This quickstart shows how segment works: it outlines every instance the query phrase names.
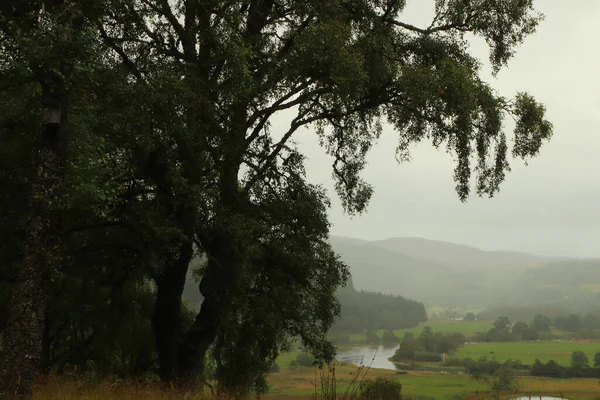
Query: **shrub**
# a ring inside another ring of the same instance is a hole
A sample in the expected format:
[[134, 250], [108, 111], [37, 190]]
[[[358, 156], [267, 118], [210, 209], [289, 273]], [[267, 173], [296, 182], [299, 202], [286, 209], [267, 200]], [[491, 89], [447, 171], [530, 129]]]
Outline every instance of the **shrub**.
[[514, 371], [513, 369], [506, 366], [504, 366], [499, 369], [493, 374], [493, 381], [492, 390], [506, 390], [513, 389], [516, 385], [517, 382]]
[[441, 362], [442, 360], [442, 355], [439, 354], [434, 352], [430, 352], [416, 351], [414, 354], [414, 358], [412, 358], [416, 361], [431, 362]]
[[366, 333], [366, 339], [368, 343], [378, 343], [380, 342], [380, 338], [379, 337], [375, 331], [371, 329], [368, 329]]
[[308, 367], [313, 366], [313, 365], [315, 361], [314, 357], [306, 353], [301, 353], [297, 355], [296, 360], [297, 364], [300, 366], [304, 367]]
[[337, 333], [331, 333], [330, 335], [330, 339], [333, 345], [347, 345], [351, 343], [350, 336], [345, 334], [336, 332]]
[[273, 363], [269, 371], [271, 373], [281, 372], [280, 371], [280, 367], [277, 363]]
[[398, 343], [399, 342], [399, 338], [395, 335], [393, 331], [389, 330], [384, 332], [382, 336], [381, 341], [384, 345], [394, 345]]
[[380, 377], [373, 380], [367, 380], [362, 383], [360, 389], [360, 400], [399, 400], [402, 398], [401, 393], [402, 385], [398, 382], [390, 381], [382, 377]]

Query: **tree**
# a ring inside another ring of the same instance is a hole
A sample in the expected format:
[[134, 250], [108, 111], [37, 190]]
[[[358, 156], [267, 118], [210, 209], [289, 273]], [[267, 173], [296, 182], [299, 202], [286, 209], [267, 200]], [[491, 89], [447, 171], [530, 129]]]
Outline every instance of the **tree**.
[[584, 329], [591, 330], [600, 329], [600, 318], [592, 314], [589, 314], [582, 318], [582, 326]]
[[571, 368], [575, 370], [581, 370], [589, 368], [589, 362], [587, 356], [584, 352], [580, 351], [576, 351], [571, 354]]
[[379, 343], [380, 339], [376, 332], [374, 330], [370, 329], [366, 331], [366, 339], [368, 343]]
[[571, 332], [575, 332], [579, 331], [583, 328], [583, 324], [581, 318], [578, 314], [570, 314], [566, 319], [563, 326], [563, 329]]
[[527, 324], [521, 321], [519, 321], [514, 324], [511, 329], [511, 333], [512, 333], [516, 340], [520, 341], [524, 339], [523, 336], [523, 332], [529, 328]]
[[501, 330], [509, 329], [511, 325], [511, 322], [508, 317], [504, 316], [501, 316], [495, 320], [494, 324], [493, 324], [496, 329]]
[[521, 331], [521, 339], [524, 340], [529, 340], [529, 341], [538, 339], [538, 333], [534, 328], [530, 327], [526, 328]]
[[399, 340], [397, 336], [395, 335], [393, 331], [389, 330], [385, 331], [384, 330], [382, 337], [381, 336], [381, 341], [384, 346], [388, 346], [395, 345], [397, 344]]
[[406, 336], [401, 340], [399, 348], [395, 352], [392, 358], [393, 361], [399, 361], [414, 360], [415, 354], [418, 351], [422, 351], [423, 349], [422, 344], [412, 336]]
[[[215, 8], [201, 7], [196, 0], [187, 0], [175, 9], [164, 3], [145, 2], [137, 8], [119, 8], [110, 22], [111, 30], [102, 35], [134, 75], [144, 78], [148, 71], [140, 70], [124, 49], [140, 47], [138, 38], [122, 37], [119, 32], [144, 32], [156, 54], [166, 58], [196, 94], [194, 101], [203, 107], [192, 115], [194, 124], [188, 124], [189, 133], [181, 137], [194, 139], [215, 175], [210, 225], [201, 221], [181, 239], [188, 243], [196, 239], [209, 256], [202, 278], [201, 290], [205, 300], [193, 326], [184, 339], [177, 374], [194, 377], [208, 348], [218, 335], [220, 316], [232, 313], [244, 291], [228, 290], [241, 285], [240, 274], [250, 254], [244, 238], [254, 235], [247, 222], [247, 210], [258, 204], [254, 189], [277, 176], [288, 159], [300, 156], [289, 140], [300, 127], [314, 125], [329, 153], [335, 157], [334, 172], [337, 190], [348, 213], [364, 211], [373, 189], [360, 178], [365, 156], [384, 119], [401, 132], [398, 158], [407, 160], [409, 144], [429, 136], [437, 147], [443, 143], [459, 157], [455, 175], [459, 197], [465, 201], [470, 191], [472, 148], [478, 157], [476, 193], [494, 195], [508, 168], [506, 137], [500, 128], [505, 111], [518, 119], [513, 154], [526, 159], [537, 154], [542, 142], [551, 136], [551, 126], [544, 118], [544, 108], [526, 94], [520, 94], [512, 101], [496, 96], [489, 86], [478, 78], [478, 65], [454, 32], [471, 32], [488, 40], [491, 48], [490, 59], [495, 72], [508, 62], [515, 46], [532, 33], [540, 18], [530, 2], [501, 4], [491, 1], [482, 6], [460, 5], [450, 2], [438, 2], [434, 24], [425, 30], [400, 21], [404, 1], [391, 1], [382, 9], [366, 2], [351, 7], [344, 3], [293, 3], [285, 7], [273, 1], [242, 3], [217, 2]], [[295, 115], [281, 139], [272, 137], [269, 126], [274, 117], [287, 109]], [[182, 268], [166, 268], [163, 273], [168, 275]], [[178, 217], [183, 228], [189, 218]], [[172, 138], [183, 148], [182, 138]], [[184, 170], [189, 163], [179, 158]], [[324, 35], [337, 40], [322, 41]]]
[[493, 373], [492, 378], [493, 382], [492, 387], [493, 390], [508, 390], [514, 388], [517, 382], [516, 377], [514, 370], [507, 365], [502, 365], [497, 371]]
[[464, 321], [476, 321], [475, 313], [469, 312], [465, 314]]
[[[334, 291], [346, 282], [347, 270], [328, 246], [327, 197], [322, 189], [306, 182], [301, 151], [291, 142], [299, 128], [314, 127], [328, 153], [334, 157], [333, 174], [343, 206], [351, 215], [365, 211], [373, 188], [360, 177], [369, 148], [380, 133], [383, 123], [389, 123], [399, 135], [398, 160], [409, 160], [409, 145], [427, 138], [436, 147], [443, 145], [458, 159], [454, 174], [458, 196], [464, 202], [471, 192], [471, 173], [476, 172], [474, 191], [479, 195], [495, 195], [509, 168], [507, 136], [501, 125], [506, 114], [516, 119], [512, 155], [526, 160], [535, 156], [553, 131], [542, 105], [523, 92], [511, 100], [497, 95], [479, 76], [480, 63], [469, 54], [463, 35], [470, 32], [486, 40], [490, 47], [490, 62], [495, 73], [506, 64], [519, 44], [534, 31], [541, 18], [530, 1], [486, 0], [480, 3], [437, 1], [434, 20], [427, 29], [402, 21], [403, 0], [393, 0], [380, 5], [372, 2], [277, 2], [269, 0], [203, 2], [196, 0], [135, 2], [116, 0], [106, 6], [106, 14], [94, 25], [107, 53], [100, 63], [119, 62], [128, 75], [121, 90], [138, 94], [122, 104], [122, 110], [103, 117], [102, 122], [108, 130], [126, 132], [130, 139], [119, 136], [118, 158], [127, 160], [135, 179], [127, 180], [135, 190], [130, 198], [146, 225], [135, 234], [151, 244], [142, 263], [130, 262], [127, 273], [152, 279], [157, 286], [152, 327], [163, 381], [192, 384], [203, 368], [209, 349], [214, 353], [219, 388], [265, 390], [264, 377], [278, 353], [289, 346], [290, 337], [299, 337], [319, 361], [333, 359], [333, 348], [325, 336], [339, 310]], [[199, 271], [199, 289], [204, 300], [189, 329], [182, 322], [181, 294], [194, 249], [206, 254], [206, 262]], [[271, 124], [282, 115], [292, 115], [281, 135], [276, 135]]]
[[551, 321], [548, 317], [544, 315], [539, 314], [534, 317], [532, 324], [532, 327], [537, 331], [542, 332], [551, 330], [550, 329]]
[[596, 368], [600, 368], [600, 352], [597, 352], [594, 356], [594, 367]]
[[[0, 396], [17, 394], [20, 399], [30, 396], [33, 382], [40, 364], [45, 326], [45, 317], [54, 271], [60, 264], [62, 256], [59, 235], [61, 223], [57, 205], [60, 201], [65, 179], [70, 83], [77, 62], [85, 62], [87, 57], [85, 26], [86, 19], [79, 4], [65, 1], [56, 1], [41, 9], [35, 2], [10, 3], [0, 6], [0, 39], [3, 43], [0, 65], [0, 82], [3, 93], [23, 90], [31, 96], [29, 104], [20, 116], [13, 111], [0, 119], [0, 131], [29, 135], [33, 146], [30, 160], [34, 165], [29, 174], [26, 193], [29, 216], [26, 224], [20, 269], [16, 273], [7, 310], [3, 347], [5, 351], [0, 369], [0, 386], [4, 392]], [[34, 124], [22, 124], [25, 115], [33, 119]]]

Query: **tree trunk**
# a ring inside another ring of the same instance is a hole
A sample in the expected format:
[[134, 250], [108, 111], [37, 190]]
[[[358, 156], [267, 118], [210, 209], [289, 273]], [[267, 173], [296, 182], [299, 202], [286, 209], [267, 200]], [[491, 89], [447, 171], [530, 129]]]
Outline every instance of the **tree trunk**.
[[65, 140], [66, 112], [66, 102], [60, 104], [60, 123], [46, 123], [43, 138], [43, 143], [32, 181], [32, 195], [31, 214], [28, 227], [24, 256], [17, 281], [14, 286], [8, 309], [7, 327], [5, 333], [5, 353], [3, 362], [0, 368], [0, 392], [6, 398], [16, 398], [23, 399], [31, 397], [32, 387], [40, 362], [44, 329], [45, 315], [51, 284], [50, 280], [52, 268], [59, 260], [57, 237], [57, 221], [50, 209], [50, 205], [57, 197], [62, 181], [63, 152]]
[[181, 337], [181, 305], [184, 286], [189, 265], [193, 255], [193, 245], [190, 240], [181, 245], [179, 255], [175, 261], [164, 269], [156, 281], [157, 287], [157, 294], [154, 313], [152, 322], [159, 362], [159, 374], [163, 382], [173, 382], [178, 375], [179, 355], [179, 349]]
[[204, 298], [200, 309], [190, 329], [184, 337], [181, 345], [179, 365], [179, 383], [185, 387], [193, 387], [198, 380], [204, 377], [204, 359], [209, 348], [216, 338], [221, 314], [221, 309], [215, 287], [216, 279], [213, 279], [214, 271], [211, 266], [215, 261], [209, 261], [209, 267], [200, 284], [200, 291]]

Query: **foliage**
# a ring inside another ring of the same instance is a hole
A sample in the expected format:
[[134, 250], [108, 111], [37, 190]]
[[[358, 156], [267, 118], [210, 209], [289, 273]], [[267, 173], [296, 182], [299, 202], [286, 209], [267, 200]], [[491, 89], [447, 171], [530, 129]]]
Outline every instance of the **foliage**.
[[404, 361], [408, 360], [415, 361], [426, 361], [441, 362], [442, 358], [441, 354], [450, 352], [458, 348], [465, 341], [465, 337], [460, 333], [448, 333], [434, 332], [430, 327], [426, 326], [417, 338], [412, 333], [407, 332], [402, 339], [399, 347], [391, 359], [394, 361]]
[[422, 362], [442, 362], [442, 355], [436, 352], [420, 351], [415, 351], [412, 359], [415, 361]]
[[277, 363], [273, 363], [270, 370], [268, 371], [271, 373], [275, 373], [280, 372], [280, 367]]
[[502, 317], [497, 318], [493, 325], [498, 330], [503, 330], [507, 329], [511, 326], [511, 322], [509, 318], [505, 316], [500, 316]]
[[[61, 224], [51, 233], [64, 243], [64, 258], [52, 279], [51, 296], [46, 318], [45, 360], [48, 369], [71, 365], [127, 376], [156, 371], [164, 381], [193, 386], [212, 356], [220, 393], [263, 393], [267, 388], [265, 377], [280, 352], [289, 349], [292, 339], [298, 339], [318, 362], [331, 360], [335, 351], [326, 334], [341, 310], [335, 291], [346, 283], [349, 273], [327, 242], [329, 231], [327, 192], [306, 180], [303, 155], [291, 139], [301, 127], [312, 127], [333, 159], [334, 186], [346, 211], [353, 214], [365, 211], [373, 189], [361, 177], [369, 149], [388, 122], [398, 134], [398, 160], [409, 160], [411, 144], [425, 140], [456, 155], [454, 175], [458, 197], [464, 202], [470, 193], [494, 196], [510, 168], [507, 133], [503, 129], [503, 118], [510, 114], [516, 121], [511, 155], [528, 161], [553, 134], [543, 106], [526, 93], [517, 93], [512, 100], [500, 96], [479, 77], [481, 63], [471, 56], [463, 34], [470, 32], [487, 41], [494, 73], [504, 66], [541, 19], [530, 1], [437, 2], [435, 19], [429, 28], [419, 28], [401, 21], [406, 1], [391, 1], [383, 5], [361, 0], [351, 7], [342, 2], [215, 1], [210, 8], [196, 0], [177, 2], [115, 0], [110, 2], [81, 2], [85, 33], [73, 39], [89, 41], [81, 48], [68, 43], [58, 51], [36, 35], [38, 24], [60, 45], [61, 30], [52, 29], [51, 12], [40, 13], [39, 2], [0, 5], [0, 174], [3, 229], [0, 235], [2, 293], [10, 288], [26, 254], [21, 245], [30, 208], [23, 196], [31, 195], [29, 163], [36, 152], [42, 112], [39, 86], [49, 74], [67, 81], [70, 108], [64, 190], [54, 206], [61, 216]], [[385, 309], [373, 323], [360, 322], [361, 329], [408, 327], [426, 319], [422, 305], [415, 302], [404, 310]], [[192, 259], [200, 252], [206, 256], [197, 273], [202, 304], [192, 311], [181, 298]], [[74, 64], [72, 74], [55, 74], [54, 62]], [[288, 126], [271, 130], [272, 124], [284, 113], [292, 113]], [[373, 303], [408, 304], [406, 300], [379, 298]]]
[[583, 324], [580, 315], [572, 313], [567, 316], [560, 316], [555, 318], [553, 323], [556, 328], [562, 330], [573, 332], [579, 331], [583, 328]]
[[535, 330], [540, 331], [550, 331], [551, 319], [544, 315], [539, 314], [534, 317], [532, 324], [532, 326]]
[[576, 370], [582, 370], [588, 368], [589, 368], [589, 362], [587, 357], [585, 353], [581, 351], [576, 351], [571, 354], [571, 369]]
[[378, 343], [380, 342], [380, 338], [379, 337], [375, 331], [371, 329], [368, 329], [366, 332], [366, 339], [368, 343]]
[[389, 330], [383, 332], [383, 334], [381, 338], [381, 343], [385, 346], [394, 345], [398, 343], [399, 342], [399, 338], [395, 335], [393, 331]]
[[492, 389], [497, 390], [507, 390], [512, 389], [516, 386], [517, 382], [515, 374], [513, 369], [506, 365], [504, 365], [495, 372], [492, 377]]
[[341, 314], [332, 327], [333, 330], [349, 332], [353, 332], [365, 330], [381, 330], [398, 329], [414, 327], [427, 320], [427, 316], [424, 305], [422, 303], [399, 296], [395, 296], [354, 290], [351, 280], [347, 286], [338, 290], [337, 295], [341, 305]]
[[403, 385], [398, 382], [388, 380], [382, 377], [375, 378], [377, 379], [363, 381], [360, 386], [360, 395], [359, 399], [364, 400], [402, 400], [401, 390]]
[[301, 353], [299, 354], [298, 354], [295, 361], [296, 361], [297, 365], [304, 367], [310, 367], [314, 365], [315, 361], [314, 357], [313, 357], [309, 354], [305, 353]]
[[476, 321], [476, 317], [474, 313], [473, 312], [470, 312], [466, 313], [463, 320], [466, 321]]

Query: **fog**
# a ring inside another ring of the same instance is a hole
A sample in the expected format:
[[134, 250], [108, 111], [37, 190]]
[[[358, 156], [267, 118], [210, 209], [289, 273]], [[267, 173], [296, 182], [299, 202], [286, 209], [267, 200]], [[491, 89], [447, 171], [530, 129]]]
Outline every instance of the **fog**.
[[[309, 181], [325, 185], [333, 202], [330, 214], [333, 234], [372, 240], [390, 237], [419, 237], [467, 244], [490, 250], [501, 249], [524, 251], [548, 255], [564, 255], [582, 257], [600, 257], [597, 241], [600, 236], [600, 183], [599, 133], [600, 121], [600, 77], [597, 72], [600, 56], [595, 49], [600, 35], [600, 2], [593, 0], [577, 1], [577, 7], [570, 1], [546, 0], [536, 4], [546, 17], [535, 34], [526, 40], [508, 66], [494, 78], [487, 62], [487, 49], [484, 42], [472, 40], [472, 53], [485, 62], [483, 77], [504, 96], [511, 96], [520, 91], [527, 91], [547, 106], [548, 118], [554, 125], [554, 138], [542, 148], [540, 156], [525, 166], [521, 160], [512, 160], [512, 170], [494, 199], [471, 197], [466, 204], [461, 203], [454, 192], [452, 157], [442, 151], [437, 151], [426, 143], [413, 148], [413, 162], [398, 165], [394, 158], [396, 135], [391, 127], [386, 127], [384, 134], [369, 156], [369, 164], [363, 175], [374, 187], [375, 193], [366, 214], [352, 218], [344, 213], [334, 192], [331, 176], [331, 160], [319, 146], [316, 136], [309, 130], [299, 132], [296, 139], [309, 159], [307, 165]], [[404, 20], [417, 25], [426, 25], [432, 12], [433, 2], [415, 2], [408, 2]]]

